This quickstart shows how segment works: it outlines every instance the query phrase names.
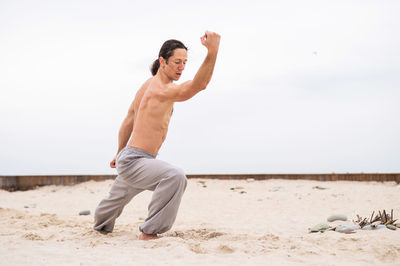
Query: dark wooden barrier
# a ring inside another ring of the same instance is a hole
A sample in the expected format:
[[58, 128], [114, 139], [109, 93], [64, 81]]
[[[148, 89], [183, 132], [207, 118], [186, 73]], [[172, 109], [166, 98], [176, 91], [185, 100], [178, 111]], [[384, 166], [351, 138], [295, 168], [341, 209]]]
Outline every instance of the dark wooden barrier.
[[[187, 175], [188, 178], [215, 179], [230, 180], [247, 179], [251, 178], [257, 180], [277, 179], [296, 180], [301, 179], [306, 180], [329, 181], [337, 181], [341, 180], [350, 181], [366, 181], [389, 182], [393, 182], [400, 183], [400, 173], [333, 173], [329, 174], [231, 174], [197, 175]], [[117, 175], [40, 175], [35, 176], [0, 176], [0, 189], [4, 189], [10, 191], [34, 189], [39, 186], [52, 185], [72, 185], [91, 180], [100, 181], [110, 179], [114, 179]]]
[[224, 174], [216, 175], [188, 175], [188, 178], [199, 178], [214, 179], [212, 178], [221, 179], [245, 179], [252, 178], [256, 180], [277, 179], [295, 180], [300, 179], [306, 180], [329, 181], [337, 181], [341, 180], [346, 181], [367, 181], [388, 182], [393, 181], [400, 184], [400, 173], [332, 173], [330, 174], [234, 174], [228, 175]]
[[117, 175], [39, 175], [35, 175], [31, 176], [0, 176], [0, 188], [10, 191], [22, 190], [26, 190], [33, 189], [39, 186], [52, 185], [72, 185], [92, 180], [99, 181], [110, 179], [114, 179]]

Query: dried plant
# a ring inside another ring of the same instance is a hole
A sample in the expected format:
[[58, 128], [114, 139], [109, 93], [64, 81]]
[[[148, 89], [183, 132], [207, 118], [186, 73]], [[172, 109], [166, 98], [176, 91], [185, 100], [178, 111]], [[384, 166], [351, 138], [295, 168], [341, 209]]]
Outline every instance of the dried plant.
[[387, 225], [391, 225], [395, 223], [398, 219], [394, 220], [393, 217], [393, 208], [390, 213], [390, 214], [385, 211], [387, 210], [379, 211], [378, 211], [374, 218], [375, 211], [373, 211], [369, 219], [368, 218], [364, 218], [360, 216], [357, 214], [357, 219], [352, 221], [357, 224], [362, 228], [367, 225], [375, 226], [379, 224]]

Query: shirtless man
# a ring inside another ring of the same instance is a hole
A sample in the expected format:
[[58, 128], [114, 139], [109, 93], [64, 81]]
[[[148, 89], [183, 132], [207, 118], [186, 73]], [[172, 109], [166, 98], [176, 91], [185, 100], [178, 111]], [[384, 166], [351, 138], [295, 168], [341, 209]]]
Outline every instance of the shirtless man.
[[154, 191], [148, 209], [148, 216], [143, 224], [138, 228], [142, 232], [138, 239], [145, 240], [157, 238], [157, 235], [168, 231], [174, 223], [187, 182], [186, 176], [182, 170], [163, 161], [155, 159], [166, 137], [174, 103], [188, 100], [207, 86], [211, 79], [214, 68], [219, 47], [220, 36], [214, 32], [206, 31], [200, 42], [208, 49], [206, 58], [193, 79], [178, 85], [172, 82], [179, 80], [187, 60], [187, 48], [178, 40], [167, 40], [160, 49], [159, 58], [153, 62], [151, 70], [153, 77], [147, 80], [138, 91], [125, 119], [122, 124], [119, 133], [117, 154], [111, 162], [110, 166], [117, 169], [118, 174], [108, 196], [101, 201], [95, 212], [94, 229], [103, 233], [112, 232], [117, 217], [121, 214], [124, 207], [134, 196], [145, 190]]

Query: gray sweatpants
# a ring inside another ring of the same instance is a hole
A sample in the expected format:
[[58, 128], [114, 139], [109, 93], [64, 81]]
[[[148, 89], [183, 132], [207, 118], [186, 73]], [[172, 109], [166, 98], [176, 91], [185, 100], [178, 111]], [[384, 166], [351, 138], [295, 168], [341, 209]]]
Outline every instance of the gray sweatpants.
[[117, 156], [116, 166], [118, 175], [112, 186], [108, 196], [102, 200], [95, 211], [94, 222], [94, 229], [99, 231], [112, 232], [113, 230], [116, 218], [120, 216], [125, 205], [136, 195], [145, 190], [149, 190], [154, 191], [148, 209], [148, 216], [145, 221], [139, 228], [140, 231], [149, 234], [160, 234], [169, 230], [172, 226], [176, 218], [181, 199], [185, 190], [187, 184], [187, 180], [183, 170], [157, 159], [152, 155], [139, 149], [127, 145]]

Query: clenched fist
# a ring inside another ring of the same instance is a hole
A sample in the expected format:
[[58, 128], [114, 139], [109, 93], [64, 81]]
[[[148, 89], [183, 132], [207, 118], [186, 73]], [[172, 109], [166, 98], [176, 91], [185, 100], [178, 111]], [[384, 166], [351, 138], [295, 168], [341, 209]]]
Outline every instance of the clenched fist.
[[203, 45], [207, 48], [209, 52], [213, 52], [217, 53], [219, 48], [220, 39], [220, 35], [214, 32], [208, 31], [206, 31], [204, 35], [200, 38], [201, 40], [202, 45]]
[[110, 163], [110, 167], [112, 168], [116, 168], [116, 155]]

